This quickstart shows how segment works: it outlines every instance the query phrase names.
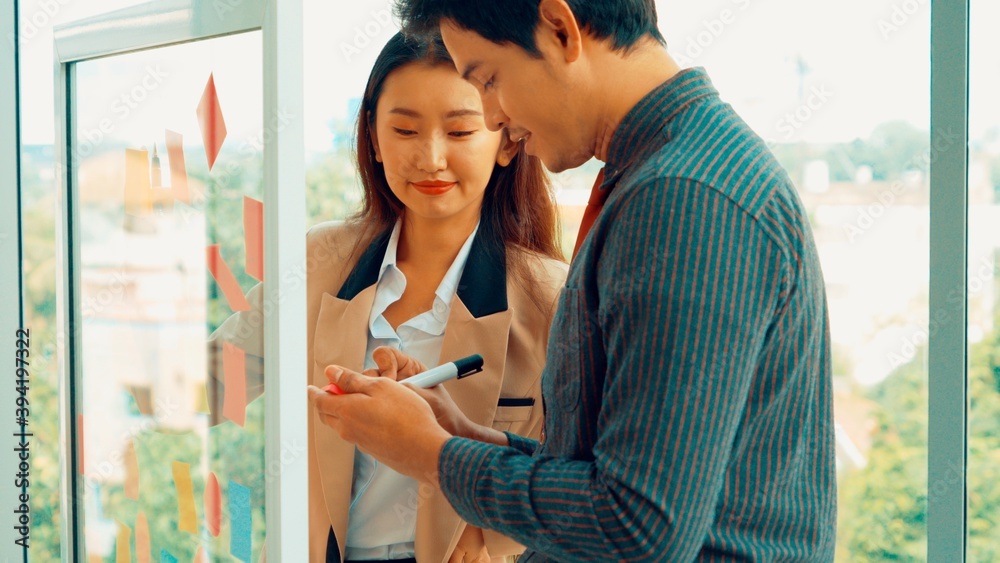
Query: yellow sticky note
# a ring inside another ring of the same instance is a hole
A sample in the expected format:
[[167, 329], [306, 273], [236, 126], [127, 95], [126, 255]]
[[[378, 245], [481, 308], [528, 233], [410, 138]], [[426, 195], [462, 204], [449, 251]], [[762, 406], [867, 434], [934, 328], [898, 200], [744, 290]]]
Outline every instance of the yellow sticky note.
[[130, 547], [131, 529], [123, 523], [116, 520], [118, 527], [116, 546], [116, 563], [131, 563], [131, 552]]
[[144, 150], [126, 149], [125, 192], [125, 208], [126, 214], [137, 216], [149, 213], [152, 209], [152, 197], [150, 171], [148, 151]]
[[190, 472], [190, 464], [181, 462], [173, 461], [172, 466], [173, 476], [178, 498], [179, 521], [178, 526], [179, 530], [188, 532], [193, 534], [197, 534], [197, 518], [193, 488]]
[[150, 563], [151, 552], [148, 523], [144, 512], [140, 511], [137, 516], [136, 521], [135, 539], [136, 551], [136, 558], [138, 563]]

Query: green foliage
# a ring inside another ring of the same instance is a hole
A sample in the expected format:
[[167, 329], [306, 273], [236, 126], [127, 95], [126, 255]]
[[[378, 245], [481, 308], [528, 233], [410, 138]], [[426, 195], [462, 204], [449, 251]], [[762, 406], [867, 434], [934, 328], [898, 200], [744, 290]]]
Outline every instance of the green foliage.
[[[840, 483], [838, 561], [926, 561], [926, 510], [928, 495], [943, 494], [948, 483], [927, 483], [927, 390], [925, 349], [918, 351], [914, 360], [900, 367], [882, 384], [868, 391], [867, 397], [881, 407], [876, 414], [877, 423], [866, 467], [842, 477]], [[1000, 561], [1000, 454], [1000, 394], [997, 389], [994, 370], [1000, 367], [1000, 329], [995, 329], [987, 338], [971, 347], [969, 369], [970, 387], [969, 450], [967, 485], [969, 493], [968, 513], [969, 561]], [[1000, 326], [1000, 317], [994, 325]]]

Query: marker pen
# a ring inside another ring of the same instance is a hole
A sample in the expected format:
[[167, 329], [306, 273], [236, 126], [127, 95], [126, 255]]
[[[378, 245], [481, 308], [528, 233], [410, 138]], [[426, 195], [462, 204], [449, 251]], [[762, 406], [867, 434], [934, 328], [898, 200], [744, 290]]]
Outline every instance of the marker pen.
[[[451, 362], [448, 362], [439, 366], [420, 373], [402, 381], [420, 388], [429, 388], [455, 378], [460, 379], [483, 371], [483, 359], [481, 355], [477, 354]], [[337, 386], [332, 383], [323, 388], [328, 392], [334, 394], [344, 394]]]

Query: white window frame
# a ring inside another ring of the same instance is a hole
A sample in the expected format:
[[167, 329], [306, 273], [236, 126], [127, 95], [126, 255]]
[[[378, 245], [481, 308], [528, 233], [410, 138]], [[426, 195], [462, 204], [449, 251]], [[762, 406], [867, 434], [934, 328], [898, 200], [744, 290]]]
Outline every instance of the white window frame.
[[[21, 440], [15, 436], [16, 405], [14, 401], [15, 367], [12, 357], [14, 350], [16, 331], [23, 326], [21, 242], [19, 182], [20, 167], [18, 85], [18, 39], [16, 23], [18, 19], [17, 1], [0, 3], [0, 119], [4, 123], [0, 128], [0, 289], [0, 340], [3, 352], [3, 390], [0, 395], [4, 397], [0, 412], [3, 422], [0, 433], [0, 467], [5, 485], [0, 491], [0, 507], [11, 507], [4, 511], [14, 517], [13, 510], [21, 505], [20, 498], [21, 491], [15, 488], [15, 475], [19, 472], [20, 456], [15, 449]], [[18, 553], [26, 559], [27, 553], [13, 542], [21, 536], [12, 525], [0, 525], [0, 553]], [[28, 384], [34, 374], [29, 364]], [[35, 350], [29, 346], [29, 354]], [[27, 439], [30, 449], [31, 439]]]
[[78, 445], [74, 437], [81, 379], [80, 298], [78, 227], [75, 216], [78, 194], [71, 171], [76, 165], [70, 149], [75, 130], [74, 99], [75, 63], [102, 57], [257, 30], [263, 31], [263, 124], [279, 112], [293, 118], [264, 137], [265, 265], [265, 289], [265, 386], [267, 390], [265, 410], [265, 438], [267, 559], [271, 561], [304, 561], [308, 559], [308, 527], [301, 524], [308, 514], [307, 459], [304, 446], [307, 440], [306, 289], [304, 284], [306, 219], [304, 170], [302, 0], [175, 0], [158, 0], [55, 27], [56, 184], [58, 189], [57, 244], [57, 326], [59, 330], [60, 442], [66, 446], [61, 451], [62, 561], [83, 561], [83, 503], [74, 502], [83, 492], [82, 477], [77, 473]]

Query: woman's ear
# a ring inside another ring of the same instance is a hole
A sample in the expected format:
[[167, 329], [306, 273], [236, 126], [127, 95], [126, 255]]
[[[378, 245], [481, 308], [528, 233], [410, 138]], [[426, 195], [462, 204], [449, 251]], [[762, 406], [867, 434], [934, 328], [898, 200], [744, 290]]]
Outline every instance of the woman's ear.
[[517, 154], [520, 148], [521, 143], [511, 139], [507, 130], [505, 128], [502, 133], [502, 140], [498, 152], [496, 162], [502, 167], [508, 166]]
[[376, 161], [382, 163], [382, 159], [378, 140], [377, 131], [374, 121], [371, 116], [371, 112], [367, 112], [367, 118], [369, 135], [375, 155]]

